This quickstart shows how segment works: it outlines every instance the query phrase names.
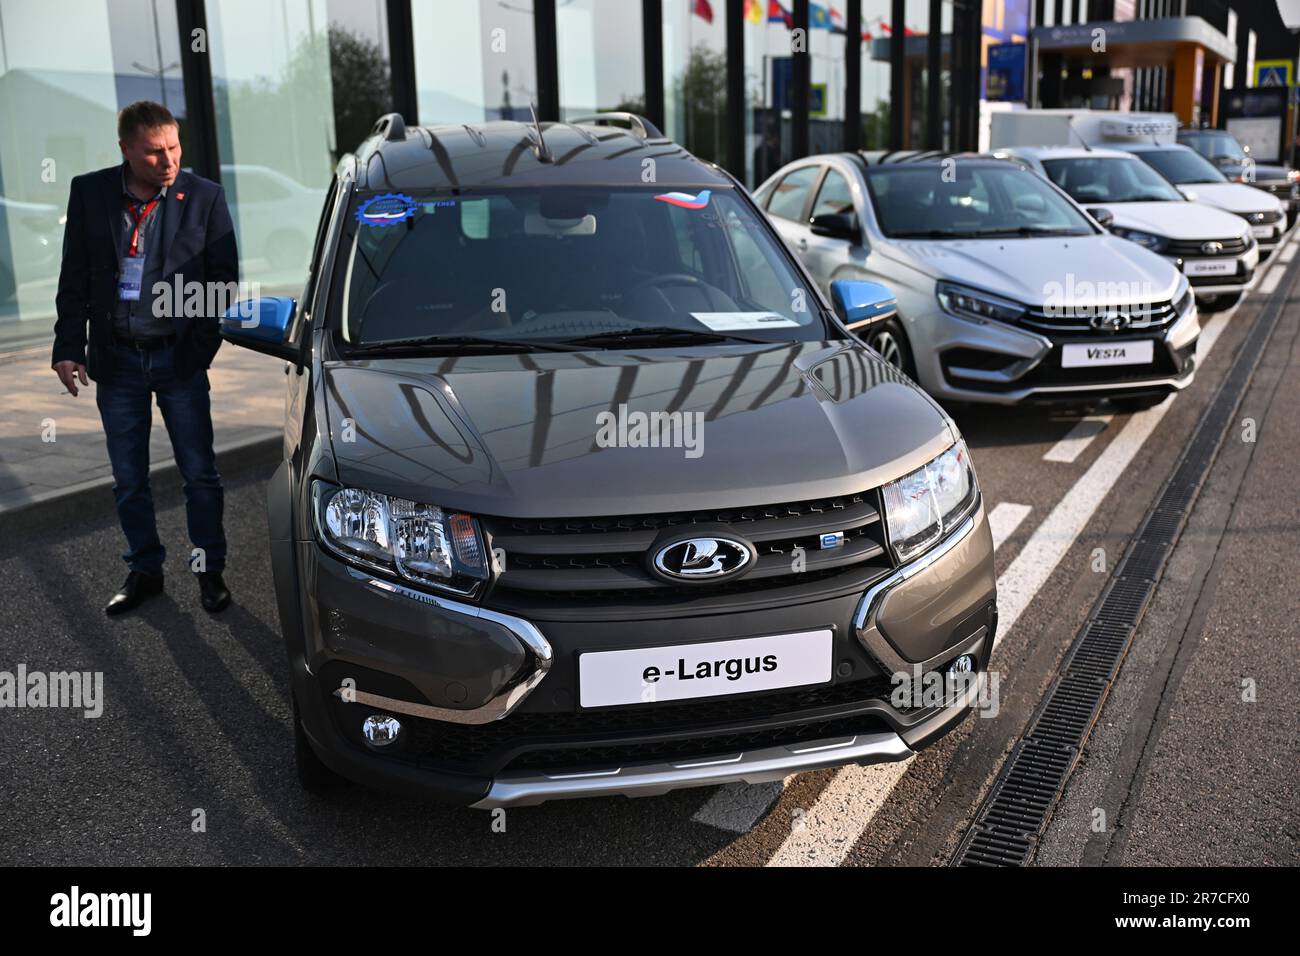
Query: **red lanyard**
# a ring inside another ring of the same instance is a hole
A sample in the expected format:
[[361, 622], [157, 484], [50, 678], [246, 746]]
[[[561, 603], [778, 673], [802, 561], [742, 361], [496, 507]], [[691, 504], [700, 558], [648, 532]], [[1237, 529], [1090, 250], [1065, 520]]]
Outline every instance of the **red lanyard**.
[[148, 217], [160, 199], [156, 197], [145, 205], [141, 211], [137, 212], [133, 204], [128, 203], [127, 211], [135, 223], [129, 246], [129, 256], [134, 258], [137, 254], [138, 242], [141, 222]]

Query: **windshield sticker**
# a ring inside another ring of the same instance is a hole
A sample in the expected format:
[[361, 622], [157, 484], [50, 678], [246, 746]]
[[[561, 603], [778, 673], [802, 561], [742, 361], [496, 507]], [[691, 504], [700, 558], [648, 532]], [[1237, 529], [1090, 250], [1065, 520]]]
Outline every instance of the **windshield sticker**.
[[736, 331], [766, 328], [780, 328], [799, 327], [799, 322], [773, 312], [728, 312], [708, 313], [692, 312], [692, 317], [703, 324], [712, 331], [719, 332]]
[[653, 198], [683, 208], [695, 210], [706, 208], [711, 194], [711, 190], [704, 190], [693, 196], [687, 193], [679, 192], [673, 192], [657, 195]]
[[386, 226], [398, 223], [413, 216], [418, 208], [417, 204], [411, 197], [404, 194], [394, 194], [390, 193], [373, 197], [362, 202], [356, 210], [356, 220], [364, 225], [377, 226]]

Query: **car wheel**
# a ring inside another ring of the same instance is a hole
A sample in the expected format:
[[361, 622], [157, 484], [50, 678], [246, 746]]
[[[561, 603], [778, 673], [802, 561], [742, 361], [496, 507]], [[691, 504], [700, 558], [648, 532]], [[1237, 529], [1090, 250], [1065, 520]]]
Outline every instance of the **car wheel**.
[[915, 378], [915, 366], [912, 353], [906, 335], [897, 319], [891, 318], [867, 330], [863, 337], [865, 342], [878, 353], [887, 363], [903, 372], [911, 378]]
[[1239, 292], [1209, 297], [1198, 306], [1201, 312], [1212, 313], [1224, 311], [1236, 305], [1241, 300], [1243, 293]]
[[299, 709], [295, 699], [293, 707], [294, 745], [295, 762], [298, 779], [302, 789], [310, 793], [321, 795], [327, 794], [343, 782], [342, 778], [323, 763], [313, 749], [302, 727]]

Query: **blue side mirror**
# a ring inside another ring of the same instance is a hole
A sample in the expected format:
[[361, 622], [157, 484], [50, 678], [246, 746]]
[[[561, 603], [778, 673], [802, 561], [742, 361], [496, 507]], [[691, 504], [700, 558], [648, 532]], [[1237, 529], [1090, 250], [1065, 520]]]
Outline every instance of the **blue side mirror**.
[[851, 331], [888, 319], [895, 315], [897, 310], [897, 301], [891, 290], [882, 284], [867, 281], [838, 280], [831, 282], [831, 296], [835, 310]]
[[297, 349], [285, 342], [286, 334], [291, 323], [296, 309], [296, 300], [288, 297], [265, 297], [238, 302], [223, 313], [220, 325], [222, 337], [234, 344], [291, 361], [298, 359]]

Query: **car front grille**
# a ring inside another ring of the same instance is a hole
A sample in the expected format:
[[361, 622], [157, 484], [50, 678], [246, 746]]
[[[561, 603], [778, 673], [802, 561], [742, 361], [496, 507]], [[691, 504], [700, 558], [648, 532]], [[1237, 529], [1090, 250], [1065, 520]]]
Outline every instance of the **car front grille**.
[[[539, 601], [570, 601], [588, 599], [655, 602], [676, 596], [695, 597], [774, 588], [848, 575], [860, 579], [865, 570], [873, 574], [892, 568], [879, 509], [879, 493], [874, 490], [850, 495], [782, 504], [727, 509], [594, 518], [536, 519], [484, 516], [481, 520], [491, 548], [504, 552], [503, 568], [492, 585], [493, 604], [513, 595]], [[675, 532], [688, 533], [697, 526], [702, 534], [728, 532], [753, 544], [758, 556], [746, 573], [712, 583], [673, 583], [650, 573], [650, 561], [660, 542]], [[821, 548], [822, 534], [842, 533], [841, 545]]]
[[[1231, 238], [1214, 240], [1171, 240], [1165, 251], [1165, 255], [1182, 258], [1218, 258], [1239, 255], [1247, 251], [1250, 245], [1248, 238]], [[1208, 252], [1203, 248], [1205, 244], [1212, 241], [1220, 243], [1222, 248], [1214, 252]]]
[[1178, 314], [1172, 302], [1164, 301], [1148, 305], [1137, 304], [1087, 309], [1073, 309], [1068, 307], [1049, 309], [1042, 307], [1030, 308], [1020, 322], [1023, 326], [1050, 332], [1079, 331], [1092, 331], [1094, 316], [1117, 315], [1123, 323], [1121, 331], [1144, 331], [1164, 328], [1178, 318]]
[[[874, 677], [807, 688], [739, 697], [724, 696], [695, 701], [555, 713], [516, 712], [499, 721], [481, 725], [464, 725], [411, 717], [401, 718], [408, 737], [406, 747], [394, 756], [427, 768], [494, 775], [504, 768], [573, 767], [596, 763], [701, 756], [824, 737], [849, 730], [834, 725], [852, 720], [858, 734], [884, 725], [880, 718], [853, 712], [872, 702], [888, 701], [894, 685], [887, 676]], [[351, 711], [341, 711], [340, 726], [350, 726]]]

